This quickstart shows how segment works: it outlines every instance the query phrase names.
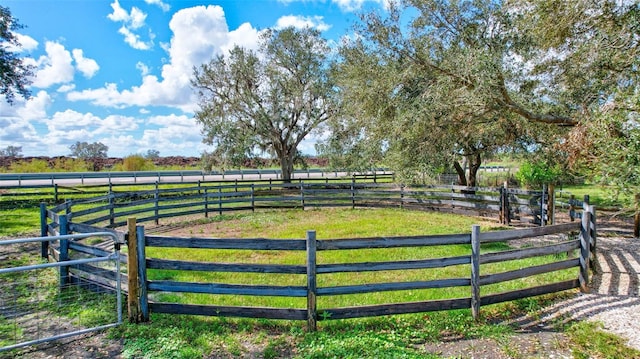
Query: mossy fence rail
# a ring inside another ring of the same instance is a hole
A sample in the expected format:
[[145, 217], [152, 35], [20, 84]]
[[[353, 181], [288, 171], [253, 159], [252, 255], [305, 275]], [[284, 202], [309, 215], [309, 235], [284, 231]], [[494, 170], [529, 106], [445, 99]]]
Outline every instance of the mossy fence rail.
[[[422, 198], [409, 196], [405, 188], [395, 197], [379, 198], [380, 185], [367, 184], [367, 193], [379, 196], [373, 200], [360, 191], [356, 193], [353, 181], [340, 193], [336, 193], [336, 183], [308, 188], [294, 184], [280, 184], [277, 195], [270, 189], [258, 197], [255, 184], [249, 185], [253, 190], [241, 191], [238, 187], [194, 188], [192, 196], [184, 196], [184, 188], [174, 190], [181, 196], [170, 196], [164, 205], [157, 190], [140, 193], [117, 194], [79, 201], [70, 201], [52, 208], [41, 205], [42, 235], [97, 232], [106, 230], [102, 226], [117, 228], [127, 226], [125, 230], [111, 229], [118, 237], [118, 242], [128, 246], [126, 283], [129, 316], [132, 321], [148, 320], [149, 312], [296, 320], [306, 320], [311, 331], [316, 329], [317, 321], [468, 308], [477, 319], [481, 306], [576, 288], [586, 291], [589, 280], [589, 269], [596, 247], [595, 211], [585, 198], [581, 221], [547, 226], [499, 231], [481, 232], [479, 226], [473, 226], [469, 233], [446, 235], [336, 239], [316, 239], [316, 231], [308, 231], [305, 239], [182, 238], [147, 234], [140, 222], [190, 214], [215, 212], [222, 213], [228, 210], [256, 210], [258, 202], [275, 207], [304, 207], [322, 199], [319, 204], [329, 206], [382, 205], [433, 204]], [[147, 249], [155, 247], [172, 247], [178, 252], [188, 248], [222, 251], [297, 251], [306, 253], [305, 265], [288, 264], [204, 262], [147, 257]], [[318, 263], [317, 254], [326, 251], [339, 251], [446, 246], [468, 246], [468, 253], [459, 256], [378, 262]], [[382, 304], [317, 308], [318, 298], [335, 296], [397, 291], [461, 288], [468, 288], [463, 297]], [[264, 275], [305, 276], [306, 285], [273, 285], [269, 279], [262, 284], [245, 284], [149, 279], [149, 273], [158, 270], [191, 271], [218, 273], [259, 273]], [[318, 286], [318, 277], [338, 273], [358, 273], [369, 272], [392, 273], [396, 271], [440, 269], [462, 265], [466, 272], [463, 276], [446, 277], [446, 270], [438, 271], [442, 277], [410, 281], [388, 280], [374, 283]], [[223, 296], [277, 297], [306, 298], [306, 307], [280, 307], [198, 304], [164, 301], [159, 294], [194, 293]], [[104, 256], [111, 253], [96, 245], [70, 241], [55, 248], [43, 248], [42, 255], [61, 261], [77, 256]], [[528, 277], [574, 269], [573, 277], [501, 292], [481, 295], [481, 288], [509, 281], [525, 282]], [[555, 234], [569, 234], [562, 240], [538, 246], [480, 251], [482, 246]], [[97, 282], [103, 285], [113, 283], [116, 274], [106, 275], [90, 265], [70, 267], [68, 277]], [[499, 271], [484, 271], [487, 265], [535, 257], [552, 258], [544, 263]], [[283, 193], [290, 190], [303, 191], [296, 195]], [[132, 217], [147, 214], [137, 220]], [[447, 200], [462, 202], [454, 197]], [[480, 206], [474, 202], [472, 208]]]

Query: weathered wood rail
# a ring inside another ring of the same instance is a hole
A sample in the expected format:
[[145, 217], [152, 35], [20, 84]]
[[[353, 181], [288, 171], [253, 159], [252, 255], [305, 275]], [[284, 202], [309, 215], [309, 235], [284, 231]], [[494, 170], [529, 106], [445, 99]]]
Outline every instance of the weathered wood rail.
[[[274, 170], [246, 170], [230, 172], [226, 179], [224, 173], [216, 174], [218, 179], [211, 179], [212, 174], [199, 171], [120, 172], [74, 173], [16, 174], [4, 174], [0, 173], [0, 177], [9, 179], [30, 178], [50, 178], [52, 182], [45, 184], [23, 184], [16, 186], [0, 185], [0, 208], [12, 209], [18, 207], [23, 207], [43, 202], [53, 205], [59, 204], [68, 200], [79, 200], [109, 194], [113, 192], [135, 191], [140, 191], [158, 184], [164, 188], [183, 187], [244, 184], [282, 184], [283, 180], [278, 177], [268, 177], [274, 174]], [[298, 182], [303, 180], [307, 183], [322, 182], [326, 183], [337, 182], [342, 182], [346, 180], [382, 182], [392, 182], [395, 177], [393, 173], [385, 171], [377, 171], [361, 173], [355, 173], [348, 176], [343, 172], [326, 172], [316, 169], [305, 171], [296, 171], [294, 181]], [[74, 179], [101, 178], [110, 179], [107, 183], [92, 183], [62, 184], [54, 182], [55, 179]], [[138, 181], [137, 178], [154, 179], [156, 181]], [[198, 177], [193, 174], [201, 175], [202, 179], [192, 179]], [[167, 175], [169, 179], [177, 179], [177, 181], [166, 180]], [[117, 178], [119, 182], [110, 181]], [[237, 178], [227, 178], [232, 175]]]
[[[447, 235], [317, 240], [315, 231], [308, 231], [305, 239], [288, 239], [188, 238], [148, 235], [143, 227], [131, 218], [127, 221], [127, 233], [112, 230], [128, 246], [126, 287], [130, 320], [148, 320], [150, 312], [215, 316], [226, 316], [307, 321], [310, 330], [316, 330], [317, 321], [469, 308], [476, 319], [482, 306], [576, 288], [586, 291], [596, 244], [595, 211], [585, 198], [583, 215], [580, 222], [504, 231], [481, 232], [479, 226], [473, 226], [469, 233]], [[175, 248], [177, 253], [184, 249], [193, 249], [223, 251], [297, 251], [306, 254], [304, 263], [292, 264], [201, 262], [186, 260], [147, 257], [147, 249], [157, 247]], [[466, 254], [457, 256], [373, 262], [326, 263], [317, 259], [325, 252], [379, 249], [436, 247], [434, 246], [462, 246], [467, 249]], [[467, 287], [465, 296], [434, 300], [421, 300], [410, 302], [334, 307], [318, 304], [323, 297], [413, 290], [418, 291], [443, 289]], [[149, 279], [149, 274], [159, 270], [194, 271], [214, 273], [255, 273], [284, 276], [304, 276], [306, 284], [292, 285], [276, 285], [268, 279], [263, 283], [242, 284], [219, 282], [196, 282], [160, 279]], [[234, 296], [306, 298], [306, 307], [277, 307], [217, 305], [215, 301], [206, 304], [169, 302], [155, 299], [155, 293], [198, 293], [216, 296]], [[322, 277], [338, 273], [355, 273], [374, 272], [382, 274], [398, 271], [439, 269], [461, 267], [463, 275], [448, 277], [445, 270], [438, 271], [443, 277], [404, 281], [388, 280], [360, 283], [323, 284]], [[42, 232], [52, 234], [97, 232], [105, 229], [76, 221], [80, 216], [71, 211], [71, 206], [56, 208], [57, 212], [42, 206]], [[514, 290], [482, 293], [498, 283], [520, 280], [547, 273], [570, 270], [576, 268], [575, 277]], [[63, 261], [79, 253], [86, 256], [106, 256], [108, 252], [94, 246], [71, 242], [56, 248], [43, 249], [43, 253], [55, 260]], [[534, 247], [511, 248], [504, 250], [486, 249], [493, 243], [500, 242], [508, 245], [512, 241], [556, 234], [568, 234], [565, 239]], [[69, 276], [98, 282], [104, 286], [113, 281], [114, 275], [97, 275], [106, 271], [88, 265], [72, 267]], [[515, 269], [497, 270], [490, 265], [535, 257], [545, 257], [545, 263]], [[353, 196], [341, 201], [353, 200]]]
[[166, 188], [156, 184], [149, 189], [134, 191], [119, 191], [115, 186], [105, 195], [66, 201], [51, 208], [51, 212], [68, 214], [74, 222], [112, 228], [125, 226], [128, 217], [136, 217], [139, 223], [154, 221], [158, 225], [161, 219], [202, 213], [205, 217], [240, 211], [252, 211], [269, 208], [295, 208], [300, 209], [326, 207], [395, 207], [445, 212], [468, 215], [476, 215], [496, 218], [506, 224], [516, 221], [527, 224], [544, 225], [552, 218], [552, 210], [544, 202], [550, 196], [542, 196], [542, 192], [500, 188], [469, 188], [461, 186], [415, 186], [409, 187], [392, 183], [379, 183], [379, 179], [366, 177], [352, 178], [340, 181], [300, 181], [293, 183], [277, 183], [272, 181], [252, 182], [209, 183], [205, 182]]

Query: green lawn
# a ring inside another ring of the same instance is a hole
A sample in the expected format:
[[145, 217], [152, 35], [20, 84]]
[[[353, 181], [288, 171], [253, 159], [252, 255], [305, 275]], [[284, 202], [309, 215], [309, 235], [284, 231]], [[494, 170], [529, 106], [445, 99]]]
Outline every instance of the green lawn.
[[[316, 230], [318, 239], [352, 238], [384, 236], [469, 233], [473, 224], [482, 223], [484, 230], [494, 230], [498, 224], [475, 218], [446, 214], [394, 209], [324, 209], [305, 211], [297, 210], [260, 212], [253, 214], [239, 214], [220, 222], [212, 217], [211, 226], [202, 224], [189, 230], [191, 236], [300, 239], [305, 237], [306, 230]], [[209, 262], [306, 265], [305, 253], [301, 251], [267, 251], [148, 248], [146, 257]], [[431, 246], [433, 247], [323, 251], [318, 252], [318, 264], [378, 262], [401, 261], [466, 256], [470, 254], [470, 245]], [[436, 269], [351, 273], [318, 274], [318, 287], [418, 281], [471, 277], [469, 264]], [[469, 287], [453, 287], [442, 289], [411, 290], [319, 297], [318, 302], [319, 309], [365, 305], [470, 297]], [[192, 271], [148, 270], [149, 279], [194, 282], [209, 282], [260, 285], [306, 286], [306, 275], [250, 273], [209, 273]], [[292, 308], [305, 308], [306, 298], [232, 296], [200, 294], [171, 294], [153, 294], [155, 300], [201, 304], [264, 306]], [[570, 279], [577, 278], [577, 267], [566, 270], [493, 285], [482, 288], [485, 295]], [[495, 273], [558, 261], [558, 256], [546, 256], [481, 266], [482, 274]], [[483, 252], [505, 249], [505, 244], [483, 245]]]
[[[527, 312], [533, 315], [554, 296], [516, 301], [482, 308], [480, 321], [474, 322], [469, 310], [462, 310], [335, 321], [322, 321], [318, 332], [307, 333], [304, 322], [199, 317], [152, 314], [150, 324], [126, 324], [109, 332], [110, 337], [123, 340], [125, 358], [247, 357], [248, 353], [264, 358], [294, 357], [299, 358], [439, 358], [437, 354], [427, 353], [421, 343], [442, 341], [446, 338], [467, 339], [485, 338], [497, 341], [509, 351], [509, 340], [515, 329], [506, 323], [510, 316]], [[199, 220], [190, 224], [183, 223], [192, 236], [234, 237], [304, 238], [307, 229], [317, 230], [319, 240], [333, 238], [457, 233], [469, 232], [471, 225], [481, 223], [483, 231], [499, 228], [496, 223], [461, 216], [394, 209], [358, 210], [323, 209], [319, 210], [269, 211], [228, 215]], [[577, 357], [598, 357], [627, 358], [640, 357], [640, 353], [625, 346], [621, 339], [604, 334], [597, 326], [579, 324], [559, 327], [558, 331], [566, 331]], [[319, 263], [398, 260], [450, 256], [469, 253], [468, 246], [442, 246], [424, 250], [408, 249], [319, 252]], [[250, 260], [255, 263], [302, 263], [305, 255], [295, 252], [274, 255], [270, 252], [174, 250], [149, 247], [148, 257], [199, 260], [220, 260], [227, 262], [240, 262]], [[319, 309], [328, 307], [468, 296], [468, 288], [444, 291], [408, 291], [319, 298]], [[431, 276], [468, 276], [468, 266], [459, 266], [440, 271], [393, 272], [385, 277], [379, 274], [318, 276], [319, 286], [352, 283], [427, 279]], [[282, 281], [304, 285], [302, 278], [240, 277], [199, 273], [186, 274], [169, 271], [150, 272], [151, 280], [159, 278], [200, 281], [237, 281], [241, 283], [258, 283], [265, 280], [272, 284]], [[4, 236], [38, 231], [39, 213], [35, 210], [1, 211], [0, 228]], [[291, 307], [304, 307], [305, 303], [297, 300], [266, 298], [264, 302], [255, 301], [255, 297], [227, 298], [223, 296], [186, 296], [165, 294], [164, 300], [188, 301], [211, 304], [212, 299], [225, 304], [243, 304]], [[484, 274], [560, 259], [542, 257], [540, 262], [516, 261], [483, 267]], [[535, 282], [511, 281], [504, 286], [483, 288], [482, 294], [536, 284]], [[569, 277], [574, 278], [576, 273], [560, 273], [561, 278], [531, 277], [541, 282]], [[483, 247], [482, 251], [504, 250], [504, 244]]]

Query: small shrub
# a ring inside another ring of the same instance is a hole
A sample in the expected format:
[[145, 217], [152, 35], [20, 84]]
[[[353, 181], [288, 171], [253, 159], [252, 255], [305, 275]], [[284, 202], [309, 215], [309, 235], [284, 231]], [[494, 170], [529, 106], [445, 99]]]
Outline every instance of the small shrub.
[[542, 162], [530, 162], [526, 161], [520, 165], [520, 169], [516, 174], [516, 178], [520, 181], [521, 185], [531, 188], [540, 187], [545, 184], [557, 183], [559, 181], [562, 174], [562, 169], [557, 165], [552, 165]]
[[33, 173], [52, 172], [52, 170], [49, 166], [48, 162], [43, 160], [37, 159], [33, 159], [30, 161], [19, 161], [11, 164], [10, 168], [10, 172], [15, 173]]
[[124, 158], [122, 164], [118, 166], [120, 170], [125, 171], [140, 171], [149, 170], [153, 169], [153, 163], [141, 155], [134, 154], [136, 155], [130, 155]]
[[93, 167], [93, 164], [88, 164], [85, 160], [81, 159], [67, 158], [59, 158], [54, 161], [53, 168], [54, 172], [84, 172], [91, 171]]

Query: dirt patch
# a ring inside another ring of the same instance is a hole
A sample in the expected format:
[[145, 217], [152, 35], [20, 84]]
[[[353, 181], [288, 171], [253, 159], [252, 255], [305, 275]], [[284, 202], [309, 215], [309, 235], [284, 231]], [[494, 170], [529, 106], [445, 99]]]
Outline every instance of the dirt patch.
[[485, 358], [500, 359], [523, 358], [572, 358], [568, 340], [562, 333], [550, 332], [540, 332], [536, 333], [518, 333], [512, 336], [498, 340], [496, 339], [469, 339], [446, 342], [432, 343], [425, 345], [426, 351], [433, 354], [439, 355], [445, 358]]

